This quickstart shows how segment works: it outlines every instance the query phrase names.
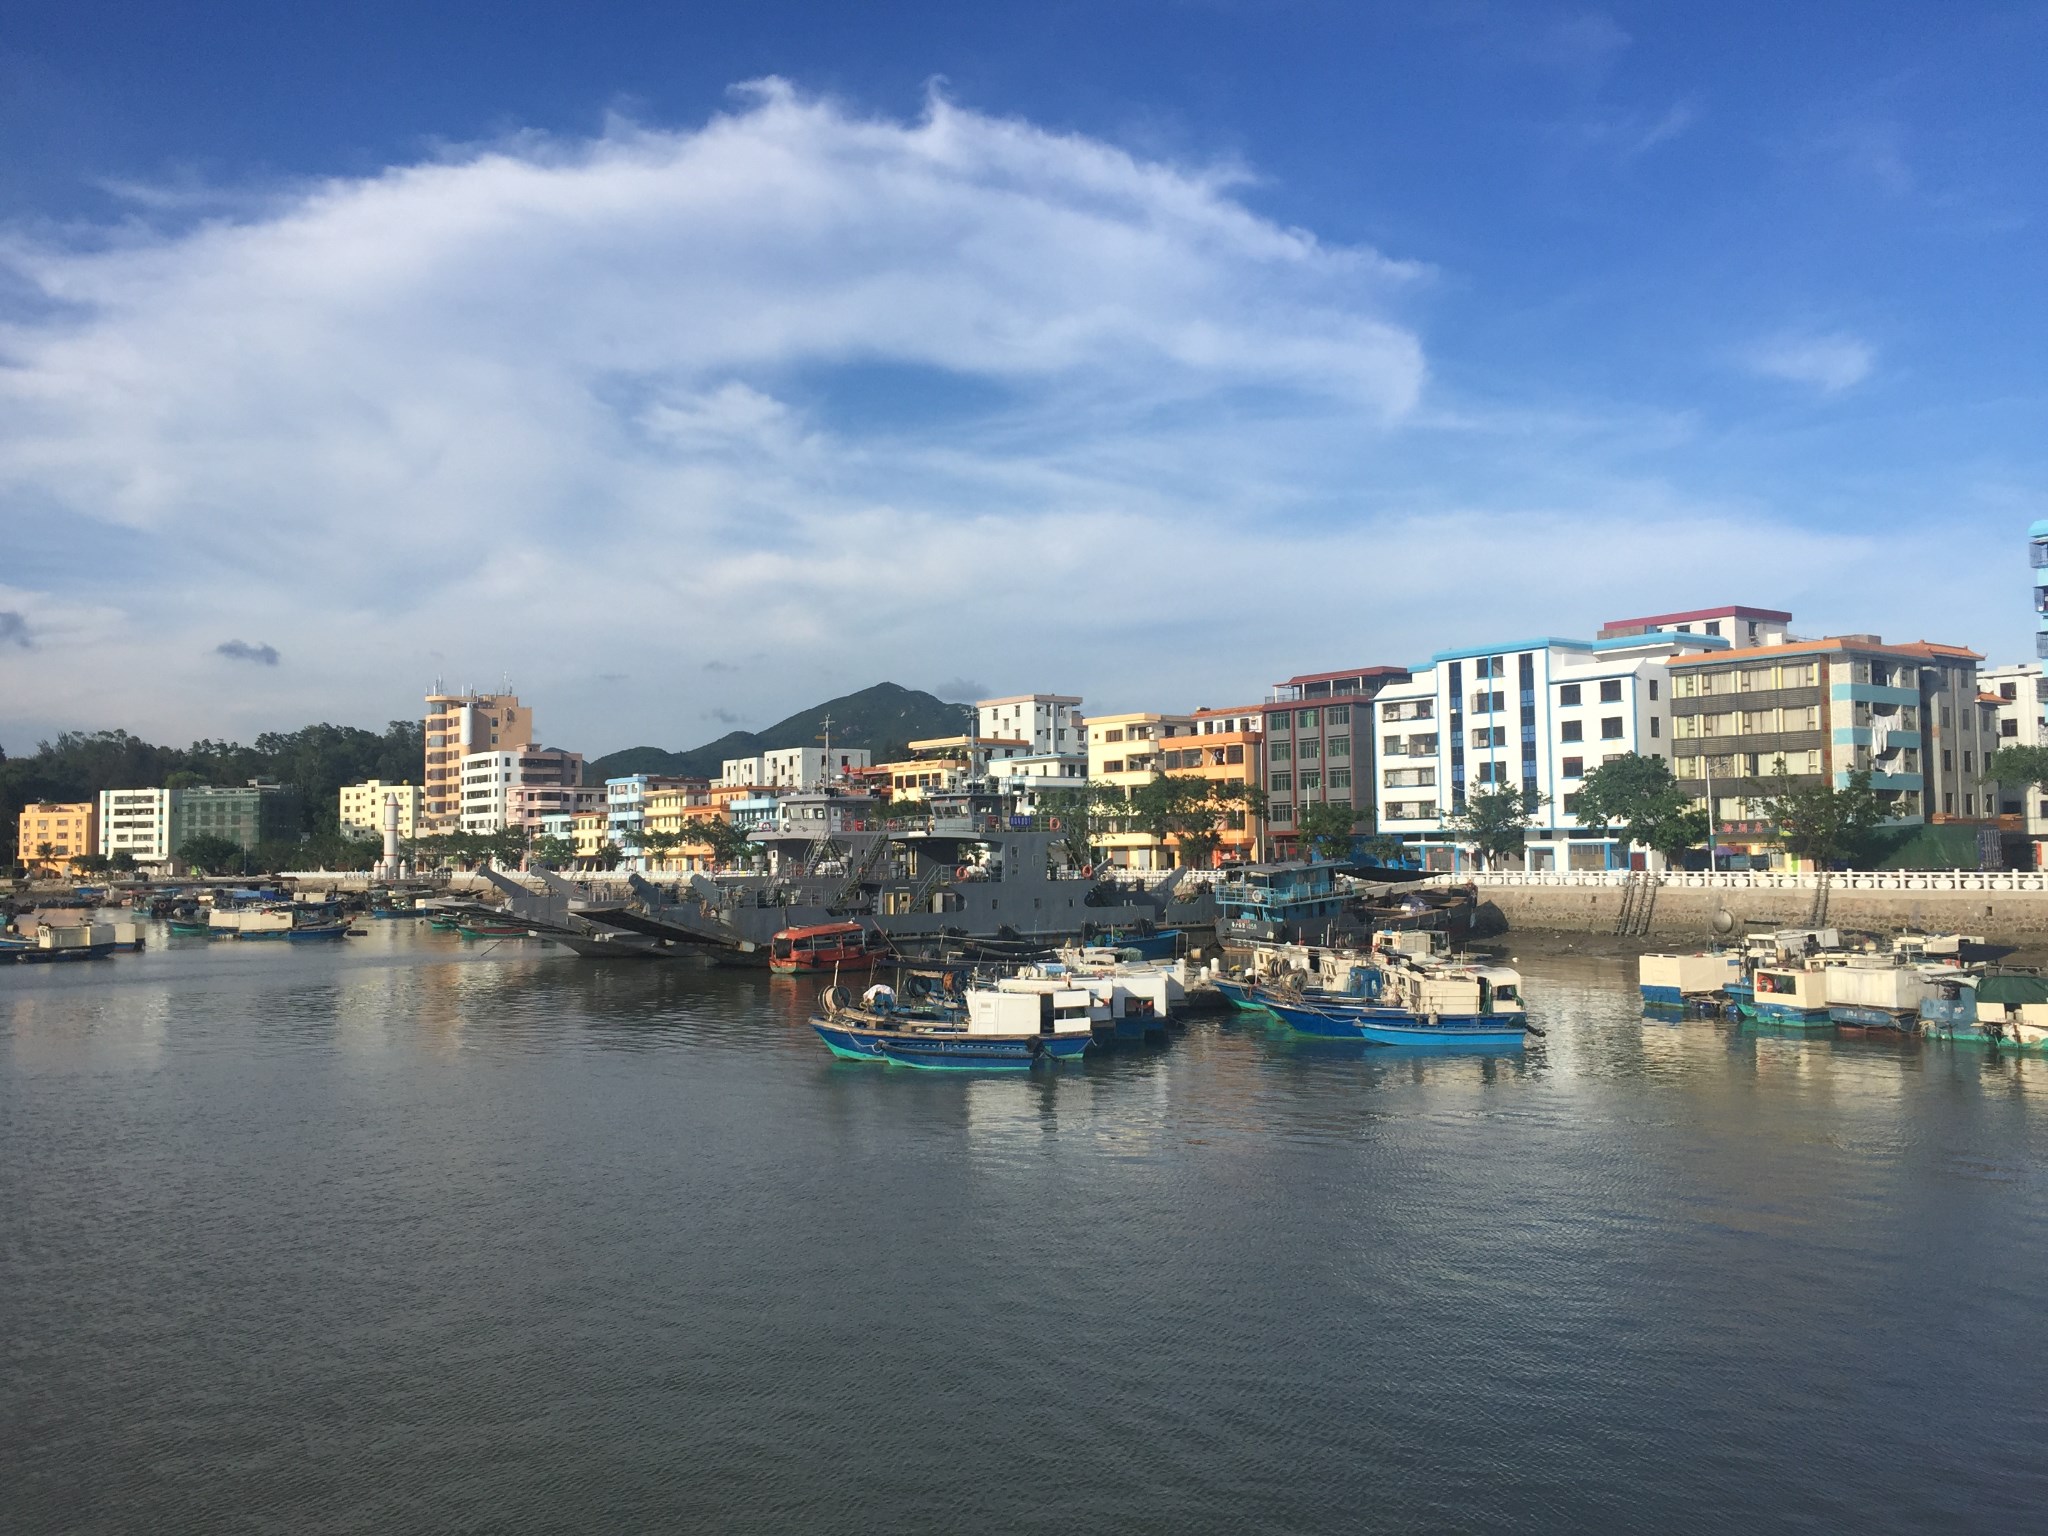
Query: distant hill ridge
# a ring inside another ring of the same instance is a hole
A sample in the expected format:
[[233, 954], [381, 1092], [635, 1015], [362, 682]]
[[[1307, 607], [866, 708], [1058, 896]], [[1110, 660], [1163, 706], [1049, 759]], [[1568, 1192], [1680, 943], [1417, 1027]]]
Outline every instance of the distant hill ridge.
[[723, 760], [791, 747], [821, 745], [822, 721], [829, 714], [833, 747], [866, 748], [877, 762], [903, 757], [909, 741], [961, 734], [972, 724], [963, 705], [889, 682], [884, 682], [800, 711], [759, 732], [736, 731], [687, 751], [670, 751], [650, 746], [635, 746], [606, 755], [586, 765], [586, 783], [639, 773], [714, 778], [721, 773]]

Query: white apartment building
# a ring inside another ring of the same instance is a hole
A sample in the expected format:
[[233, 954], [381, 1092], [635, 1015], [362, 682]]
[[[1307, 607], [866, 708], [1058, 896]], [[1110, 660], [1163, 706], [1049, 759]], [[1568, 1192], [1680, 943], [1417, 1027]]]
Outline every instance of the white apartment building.
[[1077, 696], [1034, 694], [977, 701], [977, 736], [1025, 741], [1027, 754], [1060, 756], [1086, 753], [1084, 723], [1078, 709], [1083, 700]]
[[[2041, 661], [1981, 669], [1976, 676], [1983, 697], [1995, 700], [1995, 737], [1987, 744], [1990, 752], [2006, 746], [2048, 746], [2048, 679]], [[1997, 809], [2001, 815], [2023, 816], [2025, 833], [2038, 842], [2048, 838], [2048, 792], [2033, 786], [2000, 785]]]
[[842, 779], [850, 769], [865, 769], [871, 766], [871, 752], [866, 749], [833, 748], [829, 753], [822, 747], [793, 747], [763, 752], [761, 759], [761, 787], [802, 791], [817, 788], [833, 779]]
[[398, 837], [407, 842], [417, 835], [424, 812], [424, 786], [373, 780], [340, 788], [338, 796], [338, 824], [344, 833], [381, 837], [384, 829], [384, 816], [387, 799], [396, 798], [399, 806]]
[[1414, 846], [1428, 868], [1460, 868], [1468, 856], [1450, 823], [1471, 792], [1506, 786], [1538, 801], [1526, 842], [1530, 869], [1601, 869], [1627, 866], [1630, 852], [1614, 835], [1581, 829], [1572, 812], [1578, 783], [1607, 758], [1633, 752], [1670, 757], [1671, 715], [1665, 657], [1730, 647], [1729, 639], [1692, 632], [1653, 630], [1601, 640], [1535, 639], [1508, 645], [1439, 652], [1405, 682], [1388, 683], [1372, 702], [1376, 720], [1373, 766], [1381, 831]]
[[756, 756], [722, 760], [721, 772], [718, 782], [723, 787], [756, 787], [765, 783], [763, 757]]
[[172, 791], [161, 788], [102, 790], [98, 797], [98, 852], [105, 856], [126, 852], [140, 865], [168, 864], [175, 851], [170, 847]]
[[[512, 749], [468, 753], [462, 758], [460, 784], [460, 827], [463, 832], [490, 834], [524, 823], [528, 810], [541, 810], [515, 791], [544, 786], [567, 787], [581, 784], [583, 761], [581, 754], [533, 746], [523, 746]], [[569, 807], [551, 802], [544, 808], [558, 811]]]

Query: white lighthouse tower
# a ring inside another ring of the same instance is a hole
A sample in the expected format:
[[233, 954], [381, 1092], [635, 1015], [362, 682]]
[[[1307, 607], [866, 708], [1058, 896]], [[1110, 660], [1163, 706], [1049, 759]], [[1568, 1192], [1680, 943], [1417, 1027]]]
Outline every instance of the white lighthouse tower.
[[399, 848], [400, 806], [396, 794], [386, 794], [383, 816], [383, 852], [376, 873], [378, 879], [389, 882], [401, 878]]

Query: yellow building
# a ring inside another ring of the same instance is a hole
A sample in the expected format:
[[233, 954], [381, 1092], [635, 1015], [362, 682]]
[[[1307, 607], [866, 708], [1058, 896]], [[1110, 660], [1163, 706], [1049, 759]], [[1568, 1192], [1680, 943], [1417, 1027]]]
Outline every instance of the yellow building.
[[17, 862], [30, 869], [61, 872], [70, 867], [79, 856], [97, 852], [97, 802], [76, 803], [30, 803], [22, 808], [19, 819]]
[[407, 842], [417, 835], [423, 814], [424, 790], [418, 785], [372, 780], [342, 787], [339, 792], [338, 821], [343, 833], [381, 837], [384, 830], [384, 814], [387, 797], [396, 797], [399, 808], [398, 837]]
[[575, 812], [573, 823], [573, 839], [576, 859], [580, 862], [610, 860], [618, 851], [610, 836], [609, 812], [601, 810]]
[[434, 833], [458, 830], [461, 826], [463, 757], [467, 754], [534, 746], [533, 712], [510, 694], [435, 694], [426, 696], [423, 803], [419, 819], [421, 832]]
[[[688, 837], [693, 827], [707, 820], [726, 820], [722, 802], [714, 802], [712, 787], [701, 781], [692, 781], [686, 785], [649, 791], [642, 803], [642, 842], [648, 833], [674, 833]], [[650, 872], [708, 872], [716, 867], [715, 852], [710, 844], [686, 841], [658, 858], [650, 853], [645, 860]]]
[[[1127, 791], [1147, 783], [1164, 770], [1162, 755], [1167, 739], [1188, 733], [1193, 717], [1146, 712], [1091, 716], [1086, 723], [1089, 781]], [[1174, 860], [1170, 847], [1140, 829], [1105, 832], [1094, 839], [1114, 865], [1146, 870], [1171, 868]]]

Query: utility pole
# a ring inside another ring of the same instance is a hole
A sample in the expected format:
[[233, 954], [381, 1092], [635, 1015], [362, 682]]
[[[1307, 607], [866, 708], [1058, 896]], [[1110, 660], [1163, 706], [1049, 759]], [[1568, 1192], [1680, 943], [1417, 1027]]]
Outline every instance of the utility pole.
[[829, 714], [822, 720], [823, 730], [822, 740], [824, 747], [821, 782], [832, 777], [830, 751], [832, 718]]

